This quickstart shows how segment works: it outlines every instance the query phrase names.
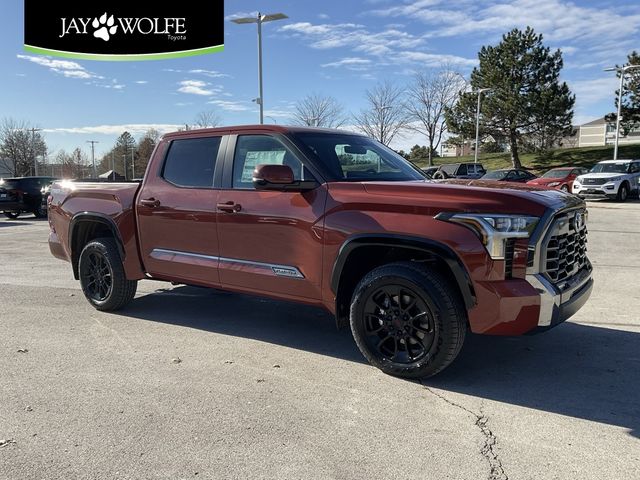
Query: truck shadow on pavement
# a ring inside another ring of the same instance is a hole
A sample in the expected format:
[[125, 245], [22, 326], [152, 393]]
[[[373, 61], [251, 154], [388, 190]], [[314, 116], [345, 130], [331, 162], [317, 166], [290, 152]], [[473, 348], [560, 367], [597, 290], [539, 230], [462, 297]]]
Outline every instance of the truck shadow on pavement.
[[[640, 333], [569, 322], [541, 335], [517, 337], [495, 337], [470, 334], [458, 359], [446, 370], [437, 376], [422, 382], [426, 386], [539, 410], [627, 428], [634, 437], [640, 437]], [[137, 298], [123, 313], [127, 316], [188, 327], [228, 335], [248, 338], [361, 363], [365, 362], [347, 328], [337, 332], [332, 316], [318, 308], [213, 290], [190, 287], [179, 287]]]

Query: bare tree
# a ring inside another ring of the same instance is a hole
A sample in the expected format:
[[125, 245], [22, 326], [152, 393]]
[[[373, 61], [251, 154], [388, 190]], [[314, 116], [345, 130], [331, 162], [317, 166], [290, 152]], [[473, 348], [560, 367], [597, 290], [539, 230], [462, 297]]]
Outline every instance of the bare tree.
[[404, 100], [404, 93], [403, 89], [396, 87], [389, 82], [383, 82], [378, 84], [374, 87], [366, 92], [367, 108], [361, 110], [359, 114], [354, 114], [354, 122], [356, 127], [366, 135], [377, 140], [385, 145], [389, 145], [397, 135], [407, 128], [409, 121], [409, 117], [405, 109]]
[[314, 93], [307, 96], [297, 102], [295, 108], [293, 115], [295, 122], [301, 125], [331, 128], [338, 128], [345, 124], [347, 120], [343, 106], [333, 97]]
[[47, 152], [47, 146], [41, 133], [39, 132], [28, 123], [23, 121], [18, 121], [11, 118], [4, 118], [0, 124], [0, 161], [5, 169], [15, 176], [23, 176], [31, 174], [35, 174], [35, 164], [38, 160], [38, 156], [44, 156]]
[[211, 110], [202, 111], [197, 114], [193, 127], [198, 128], [211, 128], [216, 127], [220, 125], [221, 121], [220, 117], [215, 112]]
[[432, 166], [432, 156], [439, 146], [443, 136], [447, 130], [445, 115], [446, 109], [454, 106], [460, 92], [466, 86], [463, 78], [456, 72], [444, 66], [440, 71], [419, 73], [415, 76], [414, 81], [409, 90], [406, 108], [412, 120], [410, 128], [426, 136], [429, 148], [428, 157], [429, 166]]

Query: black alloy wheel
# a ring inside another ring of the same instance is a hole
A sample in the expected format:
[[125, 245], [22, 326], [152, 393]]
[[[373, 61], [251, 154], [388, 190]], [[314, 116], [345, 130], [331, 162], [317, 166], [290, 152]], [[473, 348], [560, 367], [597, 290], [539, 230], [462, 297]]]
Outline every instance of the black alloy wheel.
[[114, 238], [98, 238], [85, 245], [80, 255], [78, 267], [80, 283], [84, 294], [88, 301], [97, 309], [103, 311], [114, 311], [123, 307], [133, 300], [137, 287], [137, 281], [127, 279], [117, 243]]
[[86, 261], [82, 262], [80, 273], [81, 281], [86, 295], [92, 300], [99, 302], [105, 301], [109, 296], [113, 288], [113, 272], [107, 260], [103, 254], [97, 250], [89, 253], [86, 257]]
[[402, 261], [382, 265], [372, 270], [361, 279], [354, 292], [350, 310], [350, 324], [353, 336], [360, 351], [370, 363], [388, 374], [408, 378], [423, 378], [433, 376], [451, 364], [461, 350], [467, 331], [467, 313], [458, 288], [449, 281], [440, 273], [419, 262]]
[[387, 284], [372, 292], [365, 301], [364, 312], [364, 324], [365, 340], [372, 353], [382, 359], [387, 359], [394, 363], [409, 364], [422, 360], [432, 352], [437, 344], [438, 330], [432, 310], [422, 298], [409, 288], [395, 284]]

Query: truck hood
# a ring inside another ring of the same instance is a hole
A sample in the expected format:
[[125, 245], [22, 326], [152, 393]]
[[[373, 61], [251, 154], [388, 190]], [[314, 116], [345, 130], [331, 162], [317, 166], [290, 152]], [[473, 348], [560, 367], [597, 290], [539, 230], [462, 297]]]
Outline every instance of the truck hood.
[[366, 182], [362, 184], [367, 194], [384, 196], [389, 204], [395, 203], [406, 204], [409, 200], [413, 205], [427, 208], [436, 214], [443, 211], [523, 214], [541, 216], [548, 209], [560, 209], [583, 205], [583, 201], [577, 197], [557, 190], [551, 190], [530, 185], [504, 182], [481, 180], [467, 180], [454, 179], [441, 182], [424, 181], [400, 182]]
[[606, 178], [615, 178], [625, 176], [625, 174], [623, 173], [609, 172], [604, 172], [602, 173], [591, 173], [580, 175], [579, 178], [599, 179]]

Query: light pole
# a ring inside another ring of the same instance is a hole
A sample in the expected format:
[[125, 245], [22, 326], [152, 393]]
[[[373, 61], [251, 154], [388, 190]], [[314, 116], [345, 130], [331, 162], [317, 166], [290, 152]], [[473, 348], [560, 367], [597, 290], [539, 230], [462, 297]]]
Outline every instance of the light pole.
[[615, 135], [614, 152], [613, 159], [617, 160], [618, 155], [619, 133], [621, 112], [622, 94], [625, 73], [629, 70], [640, 68], [640, 65], [628, 65], [621, 67], [611, 67], [604, 70], [605, 71], [615, 71], [619, 73], [620, 77], [618, 96], [617, 108], [616, 125]]
[[477, 102], [476, 121], [475, 142], [474, 163], [478, 163], [479, 145], [479, 125], [480, 113], [481, 101], [482, 93], [487, 92], [492, 90], [489, 88], [481, 88], [473, 92], [477, 94]]
[[134, 153], [133, 149], [131, 153], [132, 171], [132, 180], [136, 179], [135, 178], [135, 164]]
[[[470, 81], [467, 80], [463, 75], [458, 72], [454, 72], [455, 75], [459, 77], [463, 81], [465, 85], [464, 89], [459, 90], [459, 95], [463, 95], [461, 94], [468, 89], [470, 85]], [[461, 135], [461, 143], [460, 156], [464, 156], [464, 152], [465, 140], [464, 132]], [[456, 156], [459, 156], [457, 155], [457, 151], [456, 150]]]
[[87, 141], [87, 143], [91, 143], [92, 163], [92, 174], [94, 179], [97, 178], [96, 171], [95, 160], [95, 156], [94, 147], [95, 143], [100, 143], [97, 141], [89, 140], [91, 141]]
[[127, 181], [127, 164], [126, 166], [127, 157], [126, 153], [124, 154], [122, 154], [123, 160], [123, 166], [124, 176], [125, 181]]
[[231, 22], [238, 24], [246, 24], [257, 23], [258, 40], [258, 62], [259, 84], [259, 97], [255, 100], [259, 104], [260, 112], [260, 124], [264, 124], [264, 106], [262, 64], [262, 23], [289, 18], [288, 16], [282, 13], [263, 15], [259, 12], [258, 12], [256, 17], [247, 17], [232, 19]]
[[[32, 134], [32, 143], [35, 144], [35, 133], [40, 131], [43, 129], [35, 128], [30, 128], [32, 129], [28, 129]], [[34, 152], [34, 176], [38, 176], [38, 169], [37, 154], [36, 156]]]

